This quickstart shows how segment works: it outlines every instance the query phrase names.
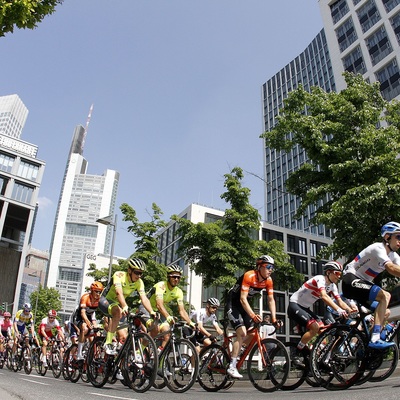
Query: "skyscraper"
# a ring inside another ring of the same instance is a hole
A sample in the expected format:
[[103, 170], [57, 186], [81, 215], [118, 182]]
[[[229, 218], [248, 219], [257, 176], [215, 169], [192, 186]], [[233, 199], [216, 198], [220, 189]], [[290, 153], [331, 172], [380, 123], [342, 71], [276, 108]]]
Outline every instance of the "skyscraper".
[[[371, 82], [379, 81], [383, 97], [388, 100], [400, 97], [400, 71], [398, 66], [400, 59], [400, 0], [319, 0], [320, 8], [324, 27], [303, 52], [263, 84], [263, 98], [264, 130], [269, 131], [275, 126], [277, 117], [289, 92], [297, 88], [300, 83], [307, 90], [316, 85], [327, 91], [340, 91], [346, 86], [342, 74], [345, 71], [362, 74], [365, 79]], [[299, 205], [299, 199], [285, 192], [285, 182], [289, 174], [305, 162], [308, 158], [303, 149], [297, 147], [289, 153], [278, 152], [265, 146], [265, 219], [268, 223], [287, 228], [300, 230], [323, 236], [331, 236], [323, 226], [312, 226], [309, 222], [315, 212], [314, 207], [309, 207], [306, 214], [298, 220], [293, 216]]]
[[36, 145], [20, 140], [21, 133], [29, 111], [17, 95], [8, 96], [0, 97], [0, 264], [2, 275], [0, 282], [0, 302], [6, 302], [13, 305], [13, 312], [17, 307], [27, 251], [33, 229], [35, 217], [37, 210], [37, 200], [46, 162], [36, 159], [38, 149]]
[[86, 129], [79, 125], [75, 129], [62, 185], [51, 243], [49, 267], [47, 272], [46, 283], [48, 287], [54, 287], [59, 291], [62, 303], [61, 318], [66, 320], [77, 306], [81, 292], [83, 279], [84, 261], [86, 253], [109, 253], [111, 228], [97, 223], [96, 220], [100, 217], [114, 214], [119, 177], [119, 173], [109, 169], [102, 175], [91, 175], [87, 174], [88, 163], [83, 156], [83, 150], [86, 134]]

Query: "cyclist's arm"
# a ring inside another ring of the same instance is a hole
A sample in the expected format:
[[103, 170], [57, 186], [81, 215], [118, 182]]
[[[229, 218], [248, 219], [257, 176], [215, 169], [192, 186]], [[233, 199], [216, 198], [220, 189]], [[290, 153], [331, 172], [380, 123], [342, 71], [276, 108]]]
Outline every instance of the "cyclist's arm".
[[335, 300], [337, 300], [337, 305], [338, 303], [339, 307], [345, 310], [349, 313], [353, 312], [353, 309], [345, 302], [339, 297]]
[[271, 293], [267, 295], [268, 306], [271, 314], [271, 322], [274, 323], [277, 321], [276, 314], [276, 305], [273, 293]]
[[87, 315], [86, 311], [86, 307], [82, 307], [82, 303], [81, 305], [81, 316], [84, 322], [85, 322], [89, 329], [92, 328], [92, 324]]
[[327, 294], [326, 290], [322, 289], [321, 292], [321, 299], [325, 304], [330, 306], [330, 307], [336, 311], [337, 311], [342, 308], [341, 307], [333, 301], [331, 297]]
[[400, 277], [400, 265], [397, 264], [391, 261], [389, 261], [385, 264], [385, 268], [388, 273], [396, 277]]
[[[241, 290], [240, 295], [240, 301], [246, 313], [253, 319], [256, 315], [254, 311], [252, 309], [247, 299], [248, 295], [248, 292], [246, 291]], [[261, 322], [261, 317], [259, 319], [260, 321], [258, 322]]]
[[146, 295], [145, 292], [139, 292], [139, 295], [142, 303], [144, 307], [149, 313], [150, 315], [155, 314], [155, 313], [151, 305], [150, 301]]
[[164, 301], [162, 296], [160, 297], [157, 296], [156, 301], [156, 306], [161, 315], [165, 318], [168, 318], [170, 315], [166, 309], [164, 305]]
[[118, 303], [119, 303], [121, 308], [123, 309], [127, 307], [127, 304], [125, 298], [123, 294], [123, 291], [121, 285], [115, 285], [115, 291]]
[[181, 317], [184, 320], [190, 325], [194, 325], [193, 321], [191, 321], [187, 312], [184, 307], [183, 303], [179, 303], [178, 301], [178, 310]]

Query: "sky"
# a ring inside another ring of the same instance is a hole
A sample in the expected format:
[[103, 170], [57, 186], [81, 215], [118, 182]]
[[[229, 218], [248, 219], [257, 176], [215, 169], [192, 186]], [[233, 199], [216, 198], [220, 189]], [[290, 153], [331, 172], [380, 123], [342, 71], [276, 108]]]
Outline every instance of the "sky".
[[65, 0], [52, 15], [46, 17], [35, 30], [17, 30], [0, 39], [0, 96], [18, 94], [30, 112], [21, 139], [38, 146], [37, 158], [47, 163], [39, 195], [39, 207], [32, 245], [39, 250], [49, 250], [57, 205], [74, 129], [79, 124], [86, 126], [91, 104], [93, 108], [83, 154], [89, 164], [87, 173], [101, 175], [109, 168], [121, 173], [117, 201], [117, 225], [114, 255], [127, 257], [135, 251], [135, 237], [127, 231], [128, 222], [123, 222], [119, 206], [126, 202], [135, 209], [140, 222], [150, 221], [152, 203], [156, 203], [164, 213], [163, 218], [167, 221], [193, 203], [224, 209], [229, 206], [219, 197], [224, 191], [224, 176], [237, 166], [246, 171], [242, 185], [251, 189], [250, 202], [264, 218], [263, 181], [253, 175], [263, 176], [263, 144], [259, 137], [263, 130], [261, 86], [305, 49], [323, 27], [317, 0], [83, 0]]

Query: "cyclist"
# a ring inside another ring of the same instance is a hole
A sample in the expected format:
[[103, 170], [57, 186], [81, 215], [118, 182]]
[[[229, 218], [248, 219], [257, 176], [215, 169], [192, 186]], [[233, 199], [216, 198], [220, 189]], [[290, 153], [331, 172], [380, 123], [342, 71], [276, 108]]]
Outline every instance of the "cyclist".
[[22, 309], [18, 310], [14, 318], [13, 326], [14, 332], [14, 343], [12, 353], [15, 354], [17, 349], [18, 342], [23, 336], [27, 336], [26, 337], [27, 342], [29, 342], [28, 331], [28, 326], [31, 336], [33, 337], [35, 336], [33, 319], [33, 315], [31, 311], [31, 303], [25, 303]]
[[54, 338], [53, 329], [57, 329], [57, 336], [59, 340], [66, 341], [59, 322], [56, 318], [58, 313], [53, 309], [49, 311], [47, 317], [43, 318], [39, 326], [39, 335], [42, 341], [42, 351], [41, 360], [45, 368], [48, 368], [46, 354], [47, 350], [47, 346], [50, 339]]
[[393, 276], [400, 277], [400, 256], [396, 253], [400, 248], [400, 224], [396, 222], [391, 221], [382, 226], [381, 230], [382, 242], [377, 242], [370, 245], [361, 251], [345, 268], [342, 286], [344, 295], [358, 301], [368, 308], [372, 302], [377, 301], [378, 303], [374, 313], [374, 323], [369, 347], [377, 349], [386, 349], [394, 344], [381, 340], [380, 336], [391, 295], [373, 282], [385, 270]]
[[201, 308], [192, 312], [190, 315], [190, 319], [196, 324], [197, 328], [194, 336], [190, 339], [196, 347], [197, 350], [200, 351], [199, 343], [203, 345], [203, 346], [207, 346], [216, 340], [215, 336], [208, 331], [205, 327], [205, 324], [211, 324], [215, 330], [218, 335], [223, 335], [223, 331], [219, 326], [216, 314], [217, 309], [220, 305], [220, 301], [215, 298], [208, 298], [205, 308]]
[[[184, 307], [183, 296], [183, 292], [178, 286], [183, 272], [180, 266], [176, 264], [172, 264], [167, 267], [167, 280], [156, 283], [147, 295], [150, 300], [151, 306], [161, 314], [162, 323], [160, 325], [156, 323], [151, 319], [146, 322], [150, 334], [153, 338], [160, 333], [168, 331], [170, 325], [174, 323], [175, 319], [168, 311], [165, 306], [173, 301], [176, 301], [178, 306], [178, 311], [182, 319], [193, 328], [195, 328], [195, 324], [190, 318]], [[163, 348], [168, 341], [169, 335], [165, 335], [160, 347]]]
[[11, 314], [7, 311], [3, 313], [3, 321], [0, 320], [0, 361], [5, 359], [5, 349], [4, 345], [8, 343], [8, 339], [11, 339], [11, 330], [13, 325], [11, 321]]
[[104, 288], [103, 283], [96, 281], [91, 284], [90, 288], [90, 292], [83, 294], [80, 300], [80, 304], [74, 313], [73, 318], [73, 324], [78, 327], [79, 333], [77, 351], [77, 360], [83, 360], [84, 358], [82, 351], [85, 341], [85, 337], [88, 333], [90, 329], [97, 327], [97, 324], [95, 312], [98, 307], [101, 294]]
[[[114, 356], [117, 352], [114, 342], [115, 334], [119, 323], [129, 312], [128, 306], [125, 299], [137, 290], [142, 304], [147, 312], [155, 319], [155, 313], [146, 295], [143, 282], [141, 278], [146, 269], [146, 265], [141, 259], [135, 258], [128, 259], [128, 272], [118, 271], [113, 275], [112, 281], [112, 285], [109, 285], [103, 293], [99, 302], [99, 308], [106, 316], [111, 317], [108, 323], [108, 330], [106, 338], [105, 347], [106, 353]], [[119, 333], [119, 338], [122, 342], [127, 334], [122, 329]]]
[[236, 340], [233, 344], [231, 361], [227, 373], [234, 378], [239, 379], [243, 377], [238, 371], [236, 367], [238, 356], [243, 343], [251, 339], [251, 336], [248, 336], [247, 331], [251, 326], [253, 322], [258, 323], [262, 321], [262, 317], [254, 312], [248, 301], [251, 298], [257, 293], [264, 289], [267, 291], [267, 299], [272, 322], [276, 326], [280, 326], [281, 322], [277, 321], [275, 300], [273, 294], [273, 281], [270, 274], [274, 271], [275, 264], [274, 259], [268, 255], [263, 255], [256, 259], [256, 269], [248, 271], [239, 277], [235, 285], [229, 290], [225, 307], [225, 313], [231, 325], [236, 333]]
[[320, 299], [327, 305], [337, 312], [340, 316], [347, 317], [352, 310], [341, 298], [338, 291], [337, 284], [342, 276], [343, 268], [339, 262], [335, 261], [330, 261], [322, 266], [323, 271], [323, 275], [316, 275], [305, 282], [297, 291], [293, 293], [289, 300], [289, 305], [287, 311], [288, 317], [307, 330], [302, 336], [297, 346], [297, 353], [293, 359], [294, 363], [300, 367], [305, 367], [301, 357], [308, 357], [309, 349], [307, 345], [313, 337], [317, 335], [323, 323], [319, 317], [310, 309], [315, 302]]

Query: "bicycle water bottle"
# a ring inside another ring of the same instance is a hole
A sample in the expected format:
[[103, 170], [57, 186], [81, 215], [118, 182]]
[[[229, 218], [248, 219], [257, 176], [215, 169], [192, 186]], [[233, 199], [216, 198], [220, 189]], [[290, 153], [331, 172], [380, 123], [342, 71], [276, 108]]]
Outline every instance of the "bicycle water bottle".
[[388, 337], [393, 330], [395, 326], [395, 322], [389, 322], [382, 331], [381, 334], [381, 339], [383, 340], [387, 340]]

